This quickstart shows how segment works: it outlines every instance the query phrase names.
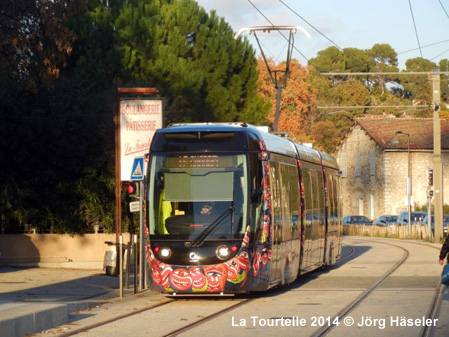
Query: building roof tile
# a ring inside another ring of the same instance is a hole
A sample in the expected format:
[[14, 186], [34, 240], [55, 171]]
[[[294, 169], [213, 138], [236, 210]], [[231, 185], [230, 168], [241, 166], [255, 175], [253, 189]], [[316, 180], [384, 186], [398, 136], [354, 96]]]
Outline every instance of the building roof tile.
[[[384, 149], [408, 149], [408, 138], [410, 138], [410, 149], [419, 150], [433, 150], [433, 118], [417, 118], [403, 117], [399, 118], [391, 117], [364, 117], [362, 118], [357, 118], [356, 122], [378, 145]], [[441, 144], [441, 149], [449, 149], [449, 121], [441, 118], [441, 133], [442, 137]], [[401, 131], [404, 135], [395, 136], [397, 131]]]

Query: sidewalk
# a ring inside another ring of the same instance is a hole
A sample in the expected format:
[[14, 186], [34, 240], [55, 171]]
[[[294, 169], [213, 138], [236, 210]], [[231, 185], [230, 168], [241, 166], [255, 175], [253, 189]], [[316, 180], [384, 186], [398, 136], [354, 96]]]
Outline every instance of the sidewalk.
[[102, 270], [94, 269], [87, 270], [73, 269], [27, 268], [2, 267], [0, 269], [0, 329], [2, 337], [16, 337], [37, 332], [67, 323], [69, 314], [74, 312], [105, 303], [119, 296], [119, 278], [106, 276]]

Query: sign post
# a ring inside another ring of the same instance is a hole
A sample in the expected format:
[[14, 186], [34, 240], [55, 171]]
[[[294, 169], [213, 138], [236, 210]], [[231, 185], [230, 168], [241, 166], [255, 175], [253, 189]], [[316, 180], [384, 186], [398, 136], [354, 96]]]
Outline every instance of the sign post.
[[139, 195], [138, 199], [132, 207], [130, 202], [131, 212], [136, 211], [140, 212], [139, 220], [140, 219], [139, 223], [140, 245], [139, 250], [140, 248], [139, 255], [141, 256], [139, 265], [139, 269], [140, 279], [139, 286], [140, 290], [145, 289], [145, 285], [143, 281], [145, 273], [144, 268], [145, 265], [144, 260], [145, 255], [144, 224], [143, 202], [144, 198], [143, 184], [144, 174], [144, 157], [138, 157], [134, 159], [132, 167], [131, 176], [131, 180], [138, 181], [139, 185]]
[[[150, 144], [155, 131], [163, 126], [163, 121], [162, 100], [154, 99], [154, 95], [158, 93], [158, 90], [154, 88], [118, 88], [115, 109], [116, 111], [115, 122], [116, 171], [115, 179], [116, 186], [115, 190], [116, 198], [116, 243], [122, 235], [121, 220], [122, 215], [121, 202], [122, 181], [139, 181], [140, 199], [138, 202], [140, 214], [140, 263], [141, 281], [143, 278], [143, 260], [145, 256], [143, 235], [144, 231], [144, 223], [143, 204], [144, 200], [143, 185], [143, 181], [145, 173], [144, 161], [143, 157], [149, 150]], [[130, 211], [133, 212], [136, 206], [134, 203]]]

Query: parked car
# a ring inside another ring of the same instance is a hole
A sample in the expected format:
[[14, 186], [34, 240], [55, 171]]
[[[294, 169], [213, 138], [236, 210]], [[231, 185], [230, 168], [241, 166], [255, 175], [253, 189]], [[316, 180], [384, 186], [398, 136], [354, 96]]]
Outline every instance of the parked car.
[[[447, 233], [447, 228], [449, 224], [449, 215], [445, 214], [443, 214], [443, 230], [446, 235]], [[427, 227], [428, 221], [428, 216], [426, 215], [422, 222], [422, 225], [426, 225]], [[434, 215], [432, 215], [431, 218], [431, 228], [433, 232], [434, 230]]]
[[382, 216], [381, 216], [373, 222], [374, 225], [382, 227], [387, 227], [391, 225], [395, 225], [397, 224], [398, 216], [396, 215], [384, 215]]
[[366, 216], [354, 215], [350, 215], [352, 216], [347, 216], [343, 218], [343, 225], [372, 225], [372, 223]]
[[[426, 217], [427, 213], [425, 212], [411, 212], [411, 216], [412, 220], [411, 225], [416, 224], [422, 222], [422, 220]], [[408, 212], [404, 212], [399, 215], [397, 222], [398, 225], [407, 225], [409, 224], [408, 217]]]

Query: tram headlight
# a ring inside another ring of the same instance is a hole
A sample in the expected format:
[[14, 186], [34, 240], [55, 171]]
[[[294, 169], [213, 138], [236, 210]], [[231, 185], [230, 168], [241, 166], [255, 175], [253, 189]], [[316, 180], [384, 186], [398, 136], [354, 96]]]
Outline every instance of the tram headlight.
[[168, 248], [164, 247], [166, 248], [161, 248], [160, 251], [159, 256], [163, 259], [168, 259], [171, 255], [172, 253], [170, 248]]
[[223, 245], [221, 246], [219, 246], [216, 250], [216, 255], [219, 259], [224, 260], [228, 258], [230, 254], [230, 251], [228, 247]]

